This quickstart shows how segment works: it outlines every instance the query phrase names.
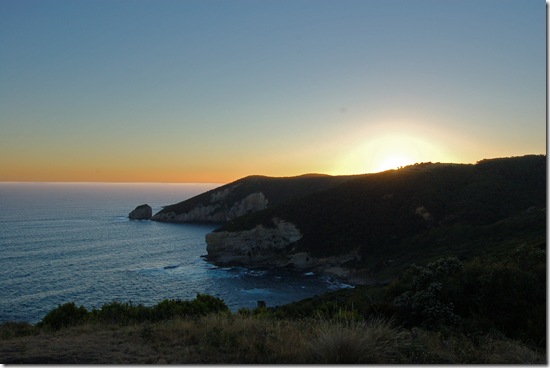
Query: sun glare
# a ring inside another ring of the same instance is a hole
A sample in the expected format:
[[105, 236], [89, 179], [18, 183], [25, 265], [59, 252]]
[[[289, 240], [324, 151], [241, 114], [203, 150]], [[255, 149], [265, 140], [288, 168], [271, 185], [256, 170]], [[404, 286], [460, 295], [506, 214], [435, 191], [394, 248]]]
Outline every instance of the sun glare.
[[415, 161], [408, 157], [400, 155], [391, 155], [382, 160], [378, 166], [374, 168], [373, 172], [379, 172], [388, 170], [392, 169], [396, 169], [402, 166], [406, 166], [415, 163]]
[[441, 153], [431, 144], [421, 139], [414, 137], [403, 135], [383, 135], [363, 142], [355, 149], [348, 153], [338, 171], [341, 173], [352, 173], [356, 174], [380, 172], [405, 166], [420, 162], [431, 161], [438, 160]]

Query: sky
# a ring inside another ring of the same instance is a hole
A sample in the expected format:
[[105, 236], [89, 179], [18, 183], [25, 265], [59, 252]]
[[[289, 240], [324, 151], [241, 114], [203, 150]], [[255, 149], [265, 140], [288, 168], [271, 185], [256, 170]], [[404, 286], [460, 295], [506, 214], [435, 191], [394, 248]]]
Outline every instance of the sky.
[[201, 182], [226, 183], [248, 175], [291, 176], [314, 172], [334, 175], [376, 172], [418, 162], [474, 163], [480, 159], [546, 153], [546, 3], [542, 0], [51, 0], [1, 0], [0, 5], [0, 181], [109, 182]]

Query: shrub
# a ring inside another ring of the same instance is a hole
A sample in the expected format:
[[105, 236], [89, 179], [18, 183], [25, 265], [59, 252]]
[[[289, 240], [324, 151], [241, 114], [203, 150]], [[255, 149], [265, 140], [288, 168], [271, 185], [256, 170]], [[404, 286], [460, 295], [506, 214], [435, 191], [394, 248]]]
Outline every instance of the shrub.
[[78, 307], [72, 302], [61, 305], [48, 313], [38, 325], [38, 327], [44, 326], [57, 330], [63, 327], [78, 324], [87, 321], [92, 321], [115, 324], [124, 324], [150, 322], [173, 319], [177, 317], [197, 317], [206, 315], [212, 313], [229, 312], [229, 309], [221, 299], [204, 294], [197, 294], [196, 298], [190, 301], [174, 300], [163, 300], [153, 307], [148, 307], [130, 302], [121, 302], [115, 301], [105, 304], [98, 309], [94, 308], [90, 313], [82, 306]]
[[[540, 348], [546, 346], [546, 262], [545, 251], [540, 246], [519, 246], [515, 251], [498, 256], [477, 258], [463, 264], [456, 259], [442, 259], [423, 267], [413, 266], [407, 270], [399, 280], [388, 286], [388, 295], [393, 296], [393, 304], [401, 321], [410, 326], [421, 326], [432, 330], [452, 326], [466, 333], [499, 331], [509, 338], [517, 339]], [[385, 310], [391, 310], [390, 305]]]
[[83, 306], [77, 307], [74, 302], [71, 302], [60, 305], [56, 308], [50, 311], [42, 320], [39, 324], [39, 326], [44, 326], [50, 328], [54, 330], [59, 330], [60, 328], [72, 325], [75, 325], [84, 321], [89, 316], [89, 312]]
[[152, 315], [154, 320], [171, 319], [184, 316], [191, 317], [197, 317], [206, 315], [212, 313], [229, 312], [229, 309], [221, 299], [205, 294], [197, 294], [196, 298], [192, 301], [172, 300], [164, 300], [153, 307]]
[[32, 335], [37, 333], [37, 329], [30, 324], [25, 322], [5, 321], [0, 326], [0, 339], [6, 339], [14, 337], [18, 337]]
[[433, 330], [443, 324], [455, 324], [461, 319], [454, 311], [454, 304], [446, 299], [442, 292], [444, 282], [448, 281], [450, 277], [457, 274], [462, 268], [462, 264], [457, 258], [444, 258], [431, 263], [424, 267], [414, 265], [405, 272], [402, 282], [408, 286], [405, 291], [396, 297], [393, 302], [400, 312], [410, 324], [422, 326]]
[[92, 312], [93, 317], [98, 321], [109, 323], [124, 324], [151, 320], [151, 309], [140, 304], [138, 305], [134, 304], [130, 301], [124, 303], [115, 301], [110, 303], [105, 304], [98, 310], [94, 309]]
[[205, 315], [210, 313], [229, 312], [229, 309], [222, 299], [217, 298], [206, 294], [197, 294], [196, 299], [190, 302], [196, 306], [196, 311], [198, 311], [201, 315]]

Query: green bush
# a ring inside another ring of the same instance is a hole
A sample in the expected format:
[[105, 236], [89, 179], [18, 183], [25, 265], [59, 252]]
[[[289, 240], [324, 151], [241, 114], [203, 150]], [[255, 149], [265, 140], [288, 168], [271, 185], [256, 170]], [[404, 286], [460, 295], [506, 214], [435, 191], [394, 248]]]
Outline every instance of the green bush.
[[151, 309], [140, 304], [136, 305], [131, 302], [126, 302], [124, 303], [115, 301], [104, 305], [99, 309], [95, 309], [91, 312], [94, 319], [101, 322], [123, 324], [148, 321], [151, 320]]
[[99, 309], [92, 312], [95, 319], [102, 322], [122, 324], [146, 322], [153, 322], [172, 319], [179, 317], [194, 317], [203, 316], [210, 313], [225, 312], [229, 311], [223, 300], [204, 294], [197, 294], [196, 298], [190, 301], [174, 299], [166, 299], [151, 307], [146, 307], [141, 304], [137, 305], [130, 302], [126, 303], [116, 302], [109, 303], [104, 305]]
[[456, 324], [461, 318], [455, 313], [453, 302], [448, 300], [442, 291], [444, 283], [448, 285], [450, 277], [457, 274], [462, 268], [462, 264], [457, 258], [443, 258], [431, 263], [424, 267], [414, 265], [404, 274], [403, 281], [407, 286], [407, 290], [400, 294], [394, 299], [393, 304], [399, 309], [401, 314], [405, 316], [406, 321], [413, 325], [420, 325], [426, 328], [434, 329], [444, 324]]
[[59, 306], [48, 313], [42, 320], [39, 324], [40, 327], [44, 326], [50, 328], [54, 330], [58, 330], [63, 327], [74, 325], [81, 323], [86, 320], [89, 315], [89, 313], [84, 306], [76, 307], [75, 302], [69, 302]]
[[197, 317], [206, 315], [212, 313], [229, 312], [229, 309], [221, 299], [205, 294], [197, 294], [196, 298], [190, 301], [174, 300], [164, 300], [153, 307], [152, 314], [154, 320], [171, 319], [177, 317], [187, 316], [188, 317]]
[[196, 299], [190, 302], [195, 305], [195, 311], [201, 314], [201, 315], [205, 315], [210, 313], [229, 312], [229, 308], [225, 304], [223, 300], [206, 294], [197, 294]]
[[495, 332], [503, 334], [509, 338], [518, 339], [533, 346], [542, 347], [546, 346], [546, 255], [541, 246], [519, 246], [516, 250], [498, 256], [477, 258], [464, 263], [452, 258], [441, 259], [426, 266], [412, 266], [396, 281], [387, 287], [385, 299], [379, 300], [369, 308], [373, 311], [380, 310], [384, 316], [395, 309], [399, 321], [408, 326], [420, 326], [430, 329], [443, 329], [450, 326], [472, 336], [480, 332]]
[[229, 309], [221, 299], [204, 294], [197, 294], [196, 298], [190, 301], [174, 300], [170, 300], [166, 299], [151, 307], [147, 307], [140, 304], [135, 304], [131, 302], [120, 302], [116, 301], [105, 304], [98, 309], [94, 308], [90, 313], [83, 306], [77, 307], [74, 302], [67, 303], [59, 306], [48, 313], [38, 325], [38, 327], [44, 326], [56, 330], [66, 326], [75, 325], [86, 321], [99, 322], [113, 324], [124, 324], [148, 322], [154, 322], [164, 320], [173, 319], [177, 317], [195, 317], [204, 316], [211, 313], [229, 312]]

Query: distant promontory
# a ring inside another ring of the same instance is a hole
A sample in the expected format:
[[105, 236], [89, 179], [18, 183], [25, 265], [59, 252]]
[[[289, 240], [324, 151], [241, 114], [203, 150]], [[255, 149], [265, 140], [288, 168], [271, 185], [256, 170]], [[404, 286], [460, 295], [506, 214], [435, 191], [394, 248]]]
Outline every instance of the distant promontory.
[[251, 267], [289, 267], [333, 275], [354, 283], [384, 283], [413, 263], [423, 264], [436, 256], [451, 255], [465, 259], [504, 246], [516, 238], [545, 239], [546, 217], [546, 155], [529, 155], [528, 156], [482, 160], [474, 164], [421, 163], [379, 173], [350, 176], [307, 175], [282, 178], [250, 176], [212, 190], [182, 202], [165, 207], [151, 218], [155, 221], [176, 222], [218, 222], [221, 226], [206, 236], [208, 259], [213, 264]]

